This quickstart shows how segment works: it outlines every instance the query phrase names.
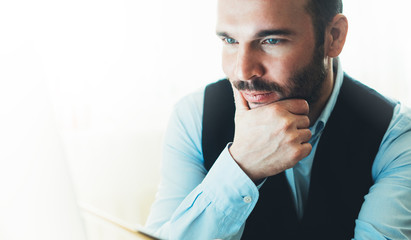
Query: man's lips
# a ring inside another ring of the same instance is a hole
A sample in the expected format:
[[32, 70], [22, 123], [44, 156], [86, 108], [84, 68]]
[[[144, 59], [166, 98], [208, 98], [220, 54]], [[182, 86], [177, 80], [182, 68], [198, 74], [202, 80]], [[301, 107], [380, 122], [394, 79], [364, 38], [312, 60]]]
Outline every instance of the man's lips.
[[243, 96], [248, 103], [254, 103], [258, 104], [271, 103], [279, 100], [281, 98], [274, 92], [267, 92], [249, 91], [243, 91], [241, 92]]

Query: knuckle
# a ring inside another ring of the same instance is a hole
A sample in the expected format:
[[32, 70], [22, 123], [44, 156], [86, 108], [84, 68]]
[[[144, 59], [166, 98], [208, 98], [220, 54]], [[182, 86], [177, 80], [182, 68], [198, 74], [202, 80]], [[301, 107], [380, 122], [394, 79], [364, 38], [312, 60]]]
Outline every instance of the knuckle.
[[292, 128], [294, 124], [294, 121], [292, 119], [288, 118], [284, 118], [282, 122], [282, 129], [284, 130], [288, 130]]
[[294, 162], [298, 162], [301, 158], [302, 153], [300, 148], [296, 146], [294, 146], [291, 153], [291, 161]]
[[286, 143], [291, 145], [294, 146], [292, 145], [297, 144], [299, 143], [299, 139], [301, 138], [298, 132], [294, 131], [288, 134], [287, 135], [286, 139]]
[[291, 156], [291, 160], [295, 162], [295, 164], [299, 161], [308, 156], [311, 151], [312, 146], [310, 145], [312, 144], [306, 144], [302, 145], [300, 144], [297, 146], [295, 146], [293, 151], [292, 152]]
[[305, 131], [305, 134], [309, 140], [312, 136], [312, 132], [308, 129], [303, 130]]
[[309, 126], [310, 124], [310, 120], [308, 116], [303, 116], [303, 122], [305, 126]]
[[306, 144], [302, 145], [302, 147], [299, 154], [300, 154], [300, 159], [302, 159], [308, 156], [310, 153], [312, 149], [312, 148], [311, 144]]
[[292, 142], [296, 144], [298, 144], [300, 141], [301, 137], [299, 133], [300, 132], [294, 131], [296, 132], [293, 132], [290, 136]]
[[293, 159], [296, 163], [297, 162], [303, 158], [302, 155], [303, 155], [301, 150], [298, 150], [294, 152]]

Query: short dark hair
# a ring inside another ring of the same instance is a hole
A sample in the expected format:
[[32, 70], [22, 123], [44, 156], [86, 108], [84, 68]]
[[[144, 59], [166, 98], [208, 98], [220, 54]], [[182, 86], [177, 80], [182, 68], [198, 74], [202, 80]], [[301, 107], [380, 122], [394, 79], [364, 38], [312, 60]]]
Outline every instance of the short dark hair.
[[307, 11], [311, 15], [314, 28], [316, 36], [316, 43], [317, 47], [324, 45], [324, 40], [325, 30], [327, 26], [337, 14], [342, 13], [343, 9], [343, 5], [342, 0], [308, 0], [308, 3], [306, 7]]

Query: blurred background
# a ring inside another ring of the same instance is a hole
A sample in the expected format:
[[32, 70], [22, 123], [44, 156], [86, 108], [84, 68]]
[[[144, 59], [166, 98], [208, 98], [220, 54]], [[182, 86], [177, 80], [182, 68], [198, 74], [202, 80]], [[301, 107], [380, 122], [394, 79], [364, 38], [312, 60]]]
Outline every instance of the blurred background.
[[[36, 233], [44, 239], [55, 239], [53, 234], [67, 233], [83, 228], [81, 224], [69, 229], [70, 224], [80, 221], [84, 223], [88, 239], [134, 239], [133, 235], [109, 223], [87, 213], [83, 208], [91, 208], [120, 220], [131, 226], [145, 223], [159, 181], [162, 139], [169, 115], [175, 102], [183, 96], [223, 77], [220, 58], [221, 43], [215, 35], [216, 1], [165, 0], [153, 1], [121, 0], [16, 0], [10, 1], [0, 0], [0, 191], [2, 195], [0, 204], [0, 223], [0, 239], [23, 239]], [[390, 97], [411, 106], [411, 43], [411, 32], [409, 14], [410, 0], [377, 1], [373, 0], [344, 0], [344, 11], [349, 20], [350, 27], [346, 46], [341, 56], [343, 67], [347, 73]], [[81, 211], [81, 217], [60, 211], [64, 208], [72, 212]], [[65, 228], [58, 228], [60, 219], [64, 219]], [[65, 239], [81, 239], [72, 234]], [[79, 205], [70, 204], [71, 199]]]

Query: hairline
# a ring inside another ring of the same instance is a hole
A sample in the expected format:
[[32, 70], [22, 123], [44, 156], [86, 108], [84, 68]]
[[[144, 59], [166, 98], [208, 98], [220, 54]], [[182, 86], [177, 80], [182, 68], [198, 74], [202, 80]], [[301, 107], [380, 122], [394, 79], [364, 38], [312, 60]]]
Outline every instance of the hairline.
[[326, 19], [326, 16], [316, 11], [316, 6], [314, 0], [307, 0], [305, 8], [306, 12], [310, 15], [315, 35], [315, 42], [317, 47], [321, 47], [324, 45], [324, 41], [325, 31], [328, 24], [332, 22], [332, 20], [338, 13], [342, 13], [342, 0], [341, 2], [340, 9], [334, 13], [334, 15], [328, 19]]

